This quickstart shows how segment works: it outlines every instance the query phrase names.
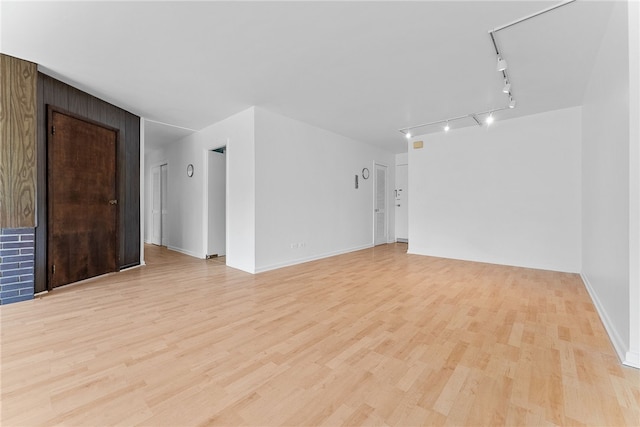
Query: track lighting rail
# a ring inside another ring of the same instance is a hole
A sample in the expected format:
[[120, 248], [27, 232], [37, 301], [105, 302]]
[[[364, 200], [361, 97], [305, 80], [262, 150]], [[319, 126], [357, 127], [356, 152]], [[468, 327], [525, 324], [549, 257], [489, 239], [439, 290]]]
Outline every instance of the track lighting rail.
[[551, 11], [558, 8], [565, 6], [576, 1], [577, 0], [568, 0], [559, 4], [551, 6], [547, 8], [532, 14], [526, 16], [516, 20], [504, 25], [497, 27], [492, 30], [489, 30], [489, 33], [494, 33], [510, 27], [530, 19]]
[[575, 2], [577, 0], [568, 0], [558, 4], [544, 9], [488, 31], [497, 57], [497, 71], [501, 72], [504, 80], [504, 84], [503, 92], [508, 95], [509, 103], [507, 106], [480, 112], [472, 113], [445, 119], [398, 129], [398, 131], [404, 134], [408, 138], [412, 137], [410, 131], [417, 128], [446, 123], [444, 128], [445, 132], [450, 129], [449, 122], [468, 118], [472, 118], [480, 127], [483, 123], [479, 120], [478, 116], [489, 114], [487, 125], [493, 121], [493, 113], [508, 109], [512, 109], [516, 107], [516, 101], [513, 95], [511, 80], [507, 71], [507, 64], [498, 47], [494, 33], [528, 20], [548, 12]]
[[446, 119], [440, 120], [435, 121], [427, 123], [415, 125], [399, 129], [399, 131], [405, 134], [411, 130], [423, 127], [450, 122], [467, 118], [470, 118], [476, 121], [479, 126], [482, 126], [482, 122], [477, 118], [480, 116], [493, 113], [504, 110], [509, 109], [508, 105], [507, 107], [503, 107], [474, 113], [468, 114]]

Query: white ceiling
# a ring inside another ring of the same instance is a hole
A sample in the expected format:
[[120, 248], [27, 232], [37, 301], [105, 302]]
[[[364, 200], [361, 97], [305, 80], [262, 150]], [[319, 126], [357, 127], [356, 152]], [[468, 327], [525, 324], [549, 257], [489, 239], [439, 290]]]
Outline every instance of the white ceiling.
[[[1, 52], [40, 64], [45, 72], [152, 121], [147, 129], [147, 145], [167, 143], [191, 132], [182, 128], [198, 130], [254, 105], [396, 152], [406, 151], [406, 143], [398, 128], [505, 106], [501, 75], [495, 71], [496, 57], [487, 31], [557, 3], [544, 1], [388, 2], [3, 2], [1, 6]], [[579, 1], [496, 33], [499, 46], [507, 61], [518, 108], [499, 113], [497, 118], [532, 114], [581, 104], [584, 89], [613, 5], [609, 2]], [[436, 126], [419, 130], [421, 134], [440, 130]], [[471, 125], [464, 121], [451, 126]]]

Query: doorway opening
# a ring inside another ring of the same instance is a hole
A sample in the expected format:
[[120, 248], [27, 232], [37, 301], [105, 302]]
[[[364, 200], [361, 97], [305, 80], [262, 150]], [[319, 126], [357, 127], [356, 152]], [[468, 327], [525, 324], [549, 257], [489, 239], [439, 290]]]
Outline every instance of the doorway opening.
[[168, 180], [168, 164], [165, 163], [152, 168], [152, 230], [151, 243], [160, 246], [168, 246], [167, 228], [168, 206], [167, 200]]
[[226, 257], [226, 165], [226, 146], [207, 151], [206, 162], [207, 160], [205, 187], [206, 191], [204, 207], [205, 205], [204, 226], [206, 231], [205, 248], [205, 259]]
[[388, 237], [387, 202], [387, 166], [385, 165], [376, 163], [374, 166], [374, 245], [386, 244]]
[[403, 243], [408, 243], [408, 164], [396, 165], [396, 188], [394, 192], [395, 200], [395, 226], [396, 242]]

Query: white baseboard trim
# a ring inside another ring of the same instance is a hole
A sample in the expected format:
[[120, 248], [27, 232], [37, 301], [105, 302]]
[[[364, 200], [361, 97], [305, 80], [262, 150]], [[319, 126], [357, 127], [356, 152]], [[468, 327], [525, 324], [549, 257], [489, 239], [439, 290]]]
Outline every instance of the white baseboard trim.
[[413, 245], [409, 241], [408, 254], [425, 256], [448, 259], [481, 263], [487, 264], [507, 266], [532, 269], [566, 273], [572, 273], [579, 274], [579, 269], [577, 266], [573, 267], [565, 267], [561, 266], [535, 263], [536, 264], [518, 262], [502, 258], [487, 258], [475, 256], [468, 256], [464, 254], [452, 253], [434, 252], [434, 251]]
[[610, 319], [603, 305], [599, 299], [588, 278], [584, 273], [580, 273], [580, 276], [591, 298], [603, 324], [608, 334], [615, 351], [623, 364], [628, 365], [628, 362], [632, 362], [629, 358], [629, 353], [623, 339], [621, 338]]
[[373, 247], [373, 244], [368, 244], [360, 246], [326, 253], [292, 260], [261, 267], [255, 268], [255, 273], [260, 273], [281, 268], [295, 265], [317, 260], [339, 255], [356, 251], [371, 248]]
[[197, 253], [180, 248], [172, 246], [167, 246], [168, 249], [174, 251], [187, 255], [197, 258], [204, 259], [204, 257]]
[[142, 262], [137, 265], [133, 265], [133, 266], [126, 267], [120, 270], [121, 271], [126, 271], [136, 269], [141, 267], [147, 264], [143, 263], [145, 262]]
[[637, 352], [627, 351], [623, 363], [624, 365], [638, 369], [640, 369], [640, 353]]
[[251, 274], [255, 274], [255, 271], [252, 269], [243, 265], [229, 264], [227, 261], [226, 267], [231, 268], [247, 273]]

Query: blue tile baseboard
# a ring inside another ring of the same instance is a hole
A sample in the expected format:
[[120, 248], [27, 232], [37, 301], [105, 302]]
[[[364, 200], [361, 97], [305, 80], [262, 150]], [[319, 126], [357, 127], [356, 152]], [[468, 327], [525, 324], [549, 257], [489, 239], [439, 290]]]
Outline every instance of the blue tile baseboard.
[[34, 228], [11, 228], [9, 229], [0, 229], [0, 305], [33, 299], [34, 295], [34, 250], [35, 246], [34, 235]]

